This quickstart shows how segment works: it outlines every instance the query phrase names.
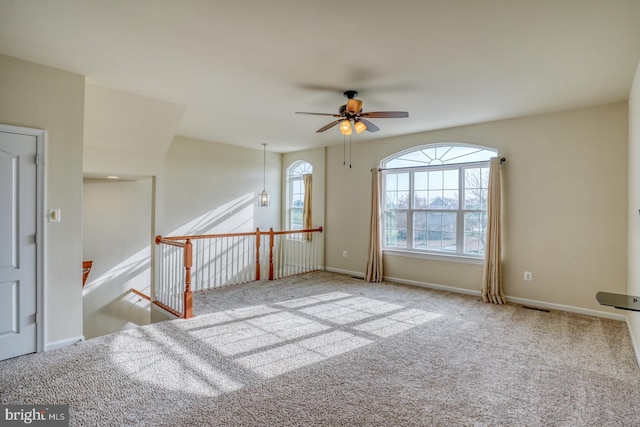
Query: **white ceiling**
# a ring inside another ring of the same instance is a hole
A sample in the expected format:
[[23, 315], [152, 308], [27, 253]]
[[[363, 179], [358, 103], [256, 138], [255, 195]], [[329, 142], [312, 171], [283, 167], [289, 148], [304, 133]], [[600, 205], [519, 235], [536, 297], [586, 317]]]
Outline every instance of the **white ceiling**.
[[409, 111], [410, 118], [373, 120], [382, 131], [353, 136], [353, 142], [493, 120], [626, 100], [640, 57], [640, 0], [353, 0], [347, 1], [251, 0], [0, 0], [0, 53], [85, 75], [94, 83], [184, 105], [188, 109], [178, 131], [180, 135], [258, 149], [266, 142], [270, 151], [284, 152], [343, 143], [337, 127], [318, 135], [315, 131], [333, 118], [293, 114], [297, 111], [334, 113], [344, 103], [343, 90], [358, 89], [366, 111], [399, 110]]

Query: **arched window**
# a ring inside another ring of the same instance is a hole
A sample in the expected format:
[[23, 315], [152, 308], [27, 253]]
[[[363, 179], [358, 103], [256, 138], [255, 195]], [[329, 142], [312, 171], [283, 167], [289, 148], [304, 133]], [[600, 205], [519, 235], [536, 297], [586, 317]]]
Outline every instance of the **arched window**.
[[303, 218], [305, 194], [304, 175], [312, 174], [313, 170], [312, 165], [305, 161], [298, 161], [291, 164], [287, 170], [286, 184], [287, 186], [287, 208], [286, 227], [290, 230], [303, 230]]
[[484, 258], [485, 249], [487, 194], [490, 158], [497, 156], [497, 151], [491, 148], [455, 143], [445, 144], [432, 144], [413, 148], [396, 154], [382, 161], [383, 249], [411, 252], [419, 252], [477, 258]]

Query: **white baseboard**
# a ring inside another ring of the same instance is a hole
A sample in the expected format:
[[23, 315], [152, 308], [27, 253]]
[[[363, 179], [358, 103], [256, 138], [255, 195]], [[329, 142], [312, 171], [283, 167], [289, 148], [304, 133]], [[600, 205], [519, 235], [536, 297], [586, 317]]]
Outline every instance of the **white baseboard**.
[[[531, 307], [568, 312], [578, 314], [604, 318], [620, 321], [626, 321], [626, 316], [621, 314], [614, 313], [559, 304], [510, 296], [506, 295], [507, 301], [513, 303]], [[472, 290], [423, 282], [412, 281], [389, 277], [385, 277], [385, 280], [417, 286], [465, 294], [480, 297], [482, 293], [478, 290]]]
[[[511, 297], [507, 295], [506, 298], [508, 302], [534, 307], [553, 310], [604, 318], [620, 321], [627, 321], [627, 316], [620, 314], [559, 304], [540, 301], [516, 297]], [[478, 297], [482, 296], [480, 290], [472, 290], [425, 282], [410, 280], [394, 277], [384, 276], [385, 281], [432, 289], [464, 294]], [[365, 273], [331, 268], [326, 268], [327, 271], [348, 275], [360, 278], [364, 277]]]
[[46, 343], [44, 351], [46, 352], [54, 350], [76, 344], [85, 340], [85, 336], [78, 336], [76, 337], [72, 337], [67, 339], [54, 342]]
[[545, 302], [515, 297], [511, 297], [507, 296], [507, 301], [518, 304], [553, 310], [569, 312], [589, 316], [605, 318], [613, 320], [622, 321], [626, 322], [626, 316], [622, 314], [613, 313], [602, 311], [571, 306], [559, 304]]
[[632, 347], [636, 356], [636, 359], [638, 363], [639, 366], [640, 364], [640, 348], [638, 345], [638, 341], [636, 340], [632, 325], [631, 319], [631, 315], [627, 315], [626, 318], [627, 327], [631, 340]]
[[[624, 314], [611, 313], [603, 311], [588, 309], [572, 306], [546, 302], [510, 296], [506, 295], [507, 301], [513, 303], [531, 307], [568, 312], [578, 314], [604, 318], [626, 322], [627, 318]], [[425, 282], [421, 282], [389, 277], [385, 277], [385, 280], [416, 286], [446, 291], [465, 294], [474, 296], [481, 297], [481, 291], [434, 284]]]
[[420, 287], [439, 290], [463, 294], [480, 297], [482, 293], [478, 290], [472, 290], [443, 285], [435, 284], [427, 282], [423, 282], [385, 276], [384, 280], [391, 282], [403, 284]]
[[359, 278], [364, 278], [365, 274], [361, 272], [352, 271], [346, 270], [327, 267], [325, 267], [325, 271], [337, 273], [351, 276]]

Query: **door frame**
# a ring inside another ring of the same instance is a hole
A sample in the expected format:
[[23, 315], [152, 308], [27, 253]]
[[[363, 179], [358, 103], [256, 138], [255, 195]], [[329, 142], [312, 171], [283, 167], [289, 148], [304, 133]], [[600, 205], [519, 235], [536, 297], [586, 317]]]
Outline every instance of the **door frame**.
[[46, 131], [42, 129], [30, 128], [0, 124], [0, 131], [10, 133], [32, 136], [36, 137], [36, 267], [36, 345], [37, 353], [43, 352], [45, 348], [45, 306], [44, 302], [45, 296], [44, 287], [45, 281], [44, 271], [45, 265], [45, 220], [46, 216], [44, 211], [45, 201], [45, 165]]

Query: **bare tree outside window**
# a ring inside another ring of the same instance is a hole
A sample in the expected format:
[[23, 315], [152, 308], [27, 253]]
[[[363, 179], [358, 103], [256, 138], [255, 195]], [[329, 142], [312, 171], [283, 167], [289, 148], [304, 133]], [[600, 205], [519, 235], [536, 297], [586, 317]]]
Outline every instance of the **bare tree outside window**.
[[485, 250], [489, 164], [489, 158], [496, 156], [496, 151], [482, 147], [463, 145], [437, 144], [415, 148], [398, 154], [382, 162], [383, 174], [382, 203], [383, 207], [383, 247], [387, 249], [427, 252], [483, 258]]
[[485, 254], [485, 246], [487, 218], [486, 214], [488, 199], [488, 188], [489, 166], [485, 167], [464, 168], [464, 186], [465, 190], [464, 203], [464, 254]]

